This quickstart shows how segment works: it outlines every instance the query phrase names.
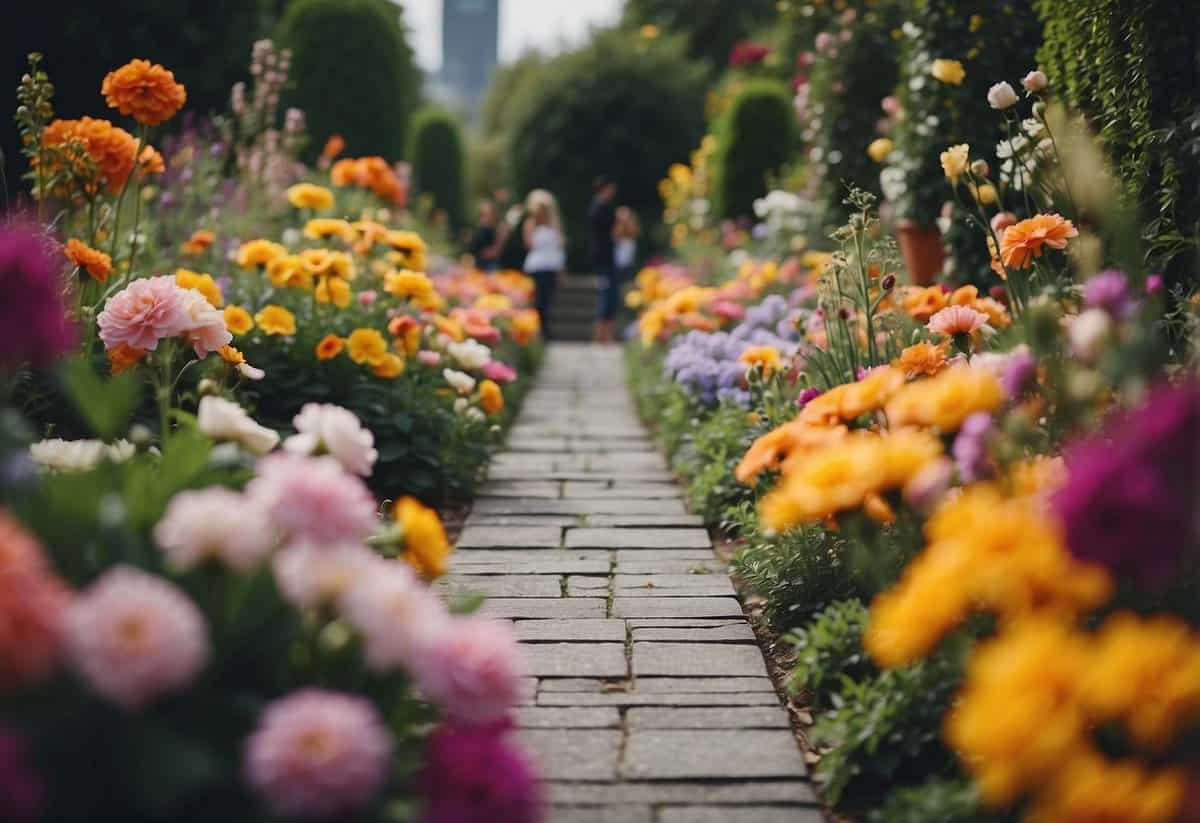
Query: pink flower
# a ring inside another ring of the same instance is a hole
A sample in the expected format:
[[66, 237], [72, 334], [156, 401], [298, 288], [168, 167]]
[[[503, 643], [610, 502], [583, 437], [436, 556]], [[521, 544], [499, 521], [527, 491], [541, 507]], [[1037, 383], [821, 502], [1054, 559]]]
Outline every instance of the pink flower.
[[1016, 215], [1011, 212], [1004, 211], [998, 213], [991, 218], [990, 223], [992, 230], [998, 235], [1002, 235], [1005, 229], [1017, 222]]
[[441, 355], [437, 352], [429, 350], [420, 350], [416, 356], [418, 361], [427, 366], [435, 367], [439, 365], [441, 361]]
[[247, 487], [247, 493], [269, 511], [276, 524], [291, 538], [309, 539], [319, 543], [361, 540], [375, 528], [377, 522], [375, 500], [361, 479], [346, 472], [336, 459], [329, 456], [307, 457], [285, 453], [276, 453], [260, 460], [257, 467], [258, 475]]
[[479, 820], [494, 823], [536, 823], [544, 819], [545, 795], [528, 754], [513, 738], [508, 725], [503, 723], [486, 726], [463, 726], [451, 723], [439, 726], [428, 739], [423, 757], [424, 765], [417, 779], [417, 787], [425, 802], [418, 823], [474, 823]]
[[200, 291], [193, 289], [184, 289], [183, 301], [190, 318], [190, 325], [184, 331], [185, 338], [193, 347], [197, 357], [203, 358], [232, 342], [232, 336], [227, 327], [222, 312], [213, 307]]
[[422, 656], [416, 668], [417, 681], [423, 691], [450, 715], [461, 722], [483, 724], [502, 719], [519, 700], [521, 668], [517, 643], [510, 624], [481, 617], [467, 617], [453, 620], [447, 633]]
[[483, 366], [482, 371], [484, 377], [492, 380], [498, 383], [508, 383], [514, 381], [518, 375], [517, 371], [512, 367], [507, 364], [497, 360], [492, 360]]
[[742, 319], [745, 315], [745, 308], [740, 304], [730, 301], [718, 301], [713, 307], [713, 312], [718, 316], [726, 319], [735, 320]]
[[235, 570], [243, 572], [250, 570], [268, 555], [277, 542], [278, 534], [264, 508], [243, 494], [221, 487], [182, 492], [174, 497], [154, 530], [155, 541], [163, 548], [169, 563], [175, 570], [186, 571], [210, 559], [216, 559]]
[[361, 306], [371, 306], [376, 300], [379, 294], [374, 290], [365, 290], [358, 293], [358, 300]]
[[881, 101], [881, 109], [890, 117], [894, 117], [901, 111], [901, 106], [898, 98], [892, 95], [884, 97]]
[[67, 615], [71, 596], [67, 588], [47, 567], [41, 546], [15, 519], [0, 508], [0, 689], [27, 686], [48, 674], [57, 664], [65, 643]]
[[109, 299], [97, 319], [100, 338], [109, 350], [123, 343], [138, 350], [154, 350], [161, 339], [176, 337], [192, 327], [194, 322], [188, 310], [187, 290], [178, 287], [173, 276], [166, 276], [138, 279]]
[[372, 574], [360, 576], [343, 597], [341, 608], [343, 617], [363, 635], [364, 649], [368, 666], [377, 670], [387, 670], [401, 666], [410, 666], [423, 659], [427, 650], [440, 644], [449, 629], [449, 616], [443, 603], [428, 589], [419, 583], [409, 567], [397, 561], [386, 564]]
[[284, 443], [284, 449], [297, 454], [330, 454], [348, 471], [361, 476], [370, 476], [374, 464], [378, 456], [372, 433], [362, 425], [358, 417], [348, 409], [332, 404], [306, 403], [292, 421], [298, 433], [288, 438]]
[[988, 315], [965, 306], [953, 305], [942, 309], [934, 314], [930, 319], [927, 325], [928, 330], [932, 333], [950, 337], [960, 334], [971, 334], [986, 326], [988, 321]]
[[352, 588], [362, 576], [382, 567], [387, 561], [361, 543], [346, 543], [329, 546], [300, 543], [288, 547], [275, 555], [273, 565], [275, 581], [284, 599], [298, 609], [309, 609], [328, 603], [338, 604], [344, 594]]
[[245, 778], [276, 815], [291, 817], [328, 818], [353, 812], [368, 804], [379, 793], [389, 774], [393, 740], [373, 705], [362, 697], [337, 692], [310, 688], [292, 693], [269, 704], [260, 717], [257, 728], [246, 741], [243, 764]]
[[140, 708], [159, 696], [186, 688], [208, 660], [209, 645], [205, 620], [193, 602], [180, 590], [163, 579], [126, 565], [118, 565], [104, 574], [78, 597], [69, 614], [69, 654], [76, 670], [94, 691], [127, 710]]

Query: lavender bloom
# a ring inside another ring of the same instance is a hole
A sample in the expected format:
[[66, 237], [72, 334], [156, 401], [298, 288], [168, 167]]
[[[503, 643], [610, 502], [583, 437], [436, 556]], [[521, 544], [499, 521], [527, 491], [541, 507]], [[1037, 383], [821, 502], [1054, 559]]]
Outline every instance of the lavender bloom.
[[952, 452], [958, 472], [964, 483], [971, 483], [984, 479], [990, 473], [989, 468], [988, 440], [993, 432], [991, 415], [983, 412], [977, 412], [967, 417], [953, 443]]
[[1036, 360], [1027, 347], [1021, 347], [1010, 355], [1009, 359], [1002, 372], [1001, 381], [1007, 395], [1011, 400], [1020, 397], [1032, 381], [1036, 374]]
[[1136, 309], [1136, 303], [1131, 296], [1127, 278], [1124, 273], [1116, 270], [1106, 270], [1092, 277], [1083, 286], [1083, 296], [1085, 305], [1094, 308], [1101, 308], [1115, 318], [1124, 319], [1130, 316]]

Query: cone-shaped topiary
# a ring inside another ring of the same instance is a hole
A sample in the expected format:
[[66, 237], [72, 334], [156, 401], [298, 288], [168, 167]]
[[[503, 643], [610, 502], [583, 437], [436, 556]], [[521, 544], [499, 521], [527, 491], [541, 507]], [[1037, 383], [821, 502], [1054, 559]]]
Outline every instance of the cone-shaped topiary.
[[278, 31], [281, 44], [293, 50], [292, 80], [295, 88], [286, 102], [304, 110], [311, 139], [309, 145], [313, 157], [333, 133], [341, 134], [346, 142], [346, 153], [351, 156], [380, 155], [392, 161], [403, 157], [409, 121], [419, 99], [420, 76], [401, 21], [401, 7], [386, 0], [290, 0]]
[[452, 228], [457, 229], [462, 227], [466, 218], [465, 158], [461, 130], [457, 120], [449, 112], [435, 107], [426, 107], [417, 112], [413, 120], [407, 157], [413, 165], [413, 188], [418, 195], [429, 195], [435, 207], [444, 211]]
[[716, 213], [722, 217], [732, 218], [753, 215], [753, 201], [767, 193], [767, 176], [776, 173], [792, 158], [796, 145], [796, 120], [791, 100], [785, 86], [771, 80], [754, 80], [745, 85], [718, 126], [719, 149], [716, 158], [716, 180], [713, 199]]

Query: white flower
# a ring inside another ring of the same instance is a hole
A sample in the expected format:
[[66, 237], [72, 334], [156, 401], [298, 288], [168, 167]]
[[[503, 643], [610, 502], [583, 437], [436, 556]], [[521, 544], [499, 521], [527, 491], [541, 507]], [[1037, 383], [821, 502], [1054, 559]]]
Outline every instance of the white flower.
[[468, 339], [461, 342], [451, 342], [446, 348], [448, 353], [465, 369], [474, 370], [480, 369], [491, 360], [491, 352], [488, 347], [472, 339]]
[[70, 441], [56, 438], [42, 440], [29, 446], [30, 459], [45, 470], [68, 473], [89, 471], [105, 459], [118, 463], [129, 459], [137, 450], [128, 440], [120, 440], [110, 445], [98, 440], [78, 440]]
[[251, 418], [239, 404], [216, 396], [206, 396], [200, 401], [197, 419], [198, 427], [203, 434], [215, 440], [237, 442], [254, 454], [264, 454], [272, 450], [279, 441], [279, 434], [272, 429], [260, 425]]
[[474, 390], [476, 383], [475, 379], [469, 375], [463, 372], [446, 368], [443, 371], [443, 376], [447, 383], [460, 394], [465, 395]]
[[414, 661], [419, 661], [424, 650], [437, 645], [450, 627], [449, 613], [433, 591], [420, 584], [409, 568], [398, 561], [381, 565], [374, 573], [360, 576], [343, 596], [341, 610], [343, 617], [362, 634], [367, 665], [376, 670], [386, 670], [400, 666], [411, 667]]
[[300, 231], [294, 227], [286, 228], [280, 237], [284, 245], [289, 247], [293, 247], [300, 243], [302, 237]]
[[480, 409], [471, 405], [465, 412], [465, 417], [470, 420], [478, 422], [486, 419], [485, 413]]
[[464, 414], [470, 405], [468, 399], [465, 397], [459, 397], [455, 399], [453, 406], [454, 411], [458, 414]]
[[1068, 338], [1072, 354], [1086, 362], [1092, 362], [1098, 354], [1111, 328], [1111, 320], [1107, 312], [1099, 308], [1091, 308], [1068, 320]]
[[348, 409], [332, 404], [306, 403], [293, 421], [298, 433], [288, 438], [284, 443], [284, 448], [293, 453], [309, 455], [327, 453], [334, 457], [348, 471], [361, 476], [369, 476], [378, 456], [372, 433], [362, 425], [358, 417]]
[[1028, 93], [1035, 93], [1044, 90], [1048, 85], [1048, 79], [1045, 73], [1039, 70], [1030, 71], [1023, 79], [1022, 84]]
[[155, 541], [162, 547], [172, 567], [185, 572], [210, 558], [218, 559], [236, 571], [248, 571], [267, 555], [277, 542], [278, 535], [265, 509], [238, 492], [220, 486], [206, 489], [182, 492], [174, 497], [154, 530]]
[[238, 364], [237, 368], [240, 374], [248, 379], [257, 381], [262, 380], [265, 376], [265, 371], [255, 367], [246, 362]]
[[1004, 110], [1019, 102], [1016, 92], [1008, 82], [1001, 82], [991, 86], [987, 94], [987, 100], [992, 108], [998, 110]]

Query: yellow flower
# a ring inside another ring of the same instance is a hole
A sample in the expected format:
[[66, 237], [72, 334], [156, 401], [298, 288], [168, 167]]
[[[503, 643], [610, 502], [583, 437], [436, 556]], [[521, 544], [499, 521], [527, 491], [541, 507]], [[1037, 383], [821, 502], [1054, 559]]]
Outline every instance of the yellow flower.
[[266, 265], [266, 274], [271, 283], [277, 288], [294, 288], [311, 289], [313, 285], [313, 276], [303, 265], [299, 257], [291, 255], [285, 255], [269, 261]]
[[259, 328], [267, 335], [279, 335], [290, 336], [296, 334], [296, 324], [294, 314], [285, 308], [274, 304], [266, 306], [254, 315], [254, 319]]
[[182, 288], [198, 290], [213, 307], [220, 307], [223, 303], [223, 298], [220, 288], [210, 274], [196, 272], [182, 268], [175, 271], [175, 283]]
[[749, 483], [762, 472], [779, 468], [790, 460], [799, 459], [810, 450], [828, 445], [846, 436], [849, 430], [844, 426], [825, 427], [812, 425], [802, 420], [797, 419], [788, 422], [755, 440], [736, 467], [735, 476], [739, 482]]
[[500, 387], [494, 380], [486, 379], [480, 383], [480, 405], [487, 414], [491, 415], [495, 415], [501, 412], [504, 408], [504, 398]]
[[956, 86], [961, 85], [965, 77], [965, 69], [959, 60], [939, 58], [934, 60], [931, 66], [931, 75], [940, 82]]
[[867, 153], [871, 160], [877, 163], [883, 163], [894, 149], [894, 144], [892, 140], [887, 138], [877, 138], [870, 143], [867, 149]]
[[849, 421], [879, 409], [905, 384], [905, 374], [889, 365], [875, 368], [861, 380], [838, 387], [838, 413], [842, 420]]
[[248, 311], [241, 306], [233, 305], [226, 306], [223, 313], [226, 325], [230, 332], [235, 335], [241, 335], [251, 331], [254, 327], [254, 322], [252, 317]]
[[894, 427], [910, 425], [934, 427], [944, 433], [956, 431], [968, 416], [978, 411], [992, 411], [1003, 403], [1005, 395], [999, 380], [990, 372], [966, 366], [958, 366], [943, 371], [931, 378], [905, 385], [887, 402], [886, 409], [889, 424]]
[[315, 355], [318, 360], [328, 360], [335, 357], [342, 352], [345, 347], [346, 342], [343, 338], [331, 333], [322, 338], [317, 345], [315, 351]]
[[658, 26], [653, 24], [645, 24], [640, 27], [639, 32], [640, 36], [644, 39], [651, 40], [656, 39], [660, 34], [660, 30]]
[[424, 505], [415, 498], [406, 495], [394, 507], [394, 517], [402, 528], [405, 552], [404, 559], [412, 565], [417, 572], [427, 579], [433, 579], [445, 574], [448, 569], [448, 559], [452, 549], [436, 511]]
[[377, 366], [384, 361], [389, 352], [386, 340], [378, 330], [366, 328], [357, 328], [348, 336], [346, 343], [349, 356], [355, 363]]
[[958, 144], [951, 147], [940, 154], [940, 162], [945, 175], [952, 184], [956, 184], [966, 172], [969, 164], [969, 146], [965, 144]]
[[743, 351], [737, 360], [750, 367], [761, 367], [764, 374], [769, 376], [781, 367], [781, 355], [778, 349], [772, 346], [752, 346]]
[[390, 272], [385, 275], [384, 290], [398, 297], [405, 299], [423, 299], [435, 293], [433, 284], [429, 277], [422, 273], [405, 269], [400, 271]]
[[373, 365], [372, 370], [375, 376], [387, 379], [395, 378], [402, 374], [405, 368], [405, 363], [404, 359], [392, 353], [386, 353], [379, 362]]
[[243, 353], [235, 347], [231, 345], [227, 345], [220, 348], [217, 352], [223, 361], [232, 365], [238, 365], [246, 363], [246, 361]]
[[919, 342], [903, 349], [899, 358], [892, 364], [910, 379], [920, 376], [932, 376], [942, 370], [946, 364], [946, 345], [926, 342]]
[[348, 221], [342, 219], [328, 218], [313, 218], [306, 223], [303, 232], [304, 236], [318, 240], [330, 237], [336, 237], [347, 243], [351, 243], [355, 241], [357, 233]]
[[971, 193], [978, 202], [983, 205], [991, 205], [996, 203], [998, 199], [998, 193], [995, 187], [991, 183], [986, 183], [981, 185], [971, 187]]
[[334, 204], [334, 195], [329, 189], [309, 183], [300, 183], [292, 186], [287, 190], [286, 195], [290, 204], [297, 208], [305, 208], [317, 210], [324, 210], [332, 208]]
[[287, 249], [280, 244], [261, 238], [243, 243], [237, 253], [236, 260], [239, 266], [248, 269], [266, 265], [277, 259], [287, 255]]
[[499, 294], [485, 294], [477, 298], [474, 307], [481, 310], [499, 312], [509, 311], [512, 307], [512, 302], [510, 298], [505, 295]]
[[317, 283], [314, 294], [315, 301], [323, 304], [332, 303], [339, 308], [345, 308], [351, 304], [351, 290], [349, 284], [343, 279], [336, 277], [324, 277]]
[[1084, 751], [1075, 754], [1065, 763], [1056, 764], [1051, 785], [1041, 792], [1025, 819], [1031, 823], [1099, 823], [1103, 821], [1119, 821], [1123, 823], [1168, 823], [1179, 819], [1185, 803], [1188, 781], [1182, 769], [1170, 768], [1153, 772], [1132, 761], [1111, 761], [1096, 753]]

